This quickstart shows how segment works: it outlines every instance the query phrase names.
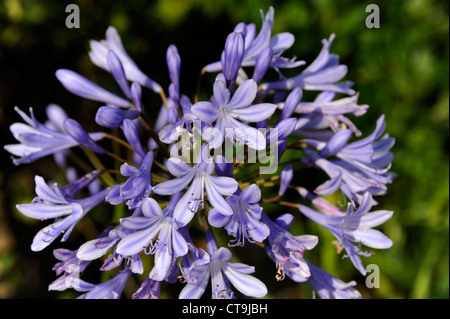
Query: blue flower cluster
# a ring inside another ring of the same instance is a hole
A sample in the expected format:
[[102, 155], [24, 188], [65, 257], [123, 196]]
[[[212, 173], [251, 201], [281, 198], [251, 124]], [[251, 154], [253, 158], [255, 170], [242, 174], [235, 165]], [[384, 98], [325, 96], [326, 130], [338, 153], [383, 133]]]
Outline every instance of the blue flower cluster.
[[[182, 93], [180, 80], [181, 58], [175, 45], [169, 46], [166, 56], [170, 84], [166, 90], [143, 72], [127, 53], [115, 28], [108, 27], [105, 40], [90, 42], [89, 57], [94, 64], [110, 73], [121, 90], [119, 95], [106, 90], [74, 71], [62, 69], [56, 71], [56, 77], [67, 90], [78, 96], [101, 103], [94, 118], [100, 132], [88, 133], [76, 120], [69, 118], [62, 108], [53, 104], [47, 107], [48, 122], [38, 122], [30, 108], [30, 116], [16, 108], [25, 123], [15, 123], [9, 128], [19, 143], [5, 146], [16, 165], [32, 162], [42, 157], [52, 155], [67, 177], [67, 184], [47, 183], [42, 176], [35, 176], [36, 196], [31, 203], [17, 205], [18, 211], [27, 217], [52, 222], [37, 233], [31, 245], [32, 251], [41, 251], [61, 236], [64, 243], [83, 217], [99, 205], [120, 206], [125, 213], [109, 225], [99, 234], [74, 250], [56, 248], [53, 255], [60, 261], [53, 267], [58, 277], [48, 288], [59, 291], [72, 288], [81, 293], [80, 298], [119, 298], [130, 276], [147, 275], [132, 298], [161, 298], [162, 283], [183, 282], [178, 298], [201, 298], [210, 286], [212, 298], [236, 298], [237, 292], [250, 297], [264, 297], [269, 293], [258, 272], [258, 265], [252, 266], [232, 260], [232, 252], [247, 244], [263, 250], [274, 265], [273, 275], [278, 281], [288, 277], [295, 282], [308, 282], [321, 298], [361, 298], [354, 281], [344, 283], [305, 258], [305, 251], [313, 251], [320, 238], [309, 234], [292, 234], [289, 230], [296, 216], [285, 212], [285, 207], [294, 208], [303, 222], [309, 220], [323, 227], [336, 237], [340, 248], [364, 276], [366, 271], [359, 256], [371, 256], [362, 246], [378, 249], [391, 248], [392, 240], [374, 228], [391, 218], [393, 211], [371, 210], [378, 204], [373, 197], [384, 195], [394, 176], [390, 171], [394, 139], [385, 133], [385, 117], [380, 117], [372, 134], [365, 138], [348, 116], [361, 116], [367, 112], [369, 105], [358, 105], [358, 93], [351, 88], [353, 83], [343, 80], [348, 68], [341, 64], [337, 55], [330, 53], [334, 35], [322, 41], [323, 47], [315, 60], [292, 77], [283, 76], [282, 69], [299, 69], [307, 63], [282, 56], [294, 43], [294, 35], [286, 32], [272, 35], [275, 11], [271, 6], [265, 15], [261, 10], [262, 25], [258, 33], [255, 24], [239, 23], [226, 39], [220, 59], [205, 66], [200, 73], [215, 75], [209, 100], [200, 101], [198, 92], [191, 98]], [[308, 168], [322, 170], [328, 178], [318, 182], [315, 190], [293, 184], [295, 173]], [[82, 280], [83, 271], [95, 260], [101, 260], [101, 271], [111, 271], [110, 280], [96, 284]], [[149, 118], [141, 88], [148, 88], [162, 99], [158, 118]], [[93, 169], [86, 172], [85, 166], [74, 169], [70, 160], [76, 146], [85, 152]], [[281, 214], [273, 215], [263, 209], [266, 203], [279, 205]], [[338, 207], [325, 198], [336, 193], [346, 201]], [[303, 91], [318, 92], [312, 102], [303, 100]], [[228, 235], [229, 247], [219, 247], [217, 237]], [[288, 202], [282, 199], [286, 192], [297, 195], [298, 202]], [[102, 159], [115, 162], [114, 168], [105, 168]], [[275, 166], [270, 173], [263, 170], [267, 161]], [[117, 145], [113, 150], [107, 149], [106, 138]], [[276, 197], [263, 198], [268, 190]], [[191, 240], [194, 226], [197, 240]], [[200, 228], [203, 236], [198, 240]]]

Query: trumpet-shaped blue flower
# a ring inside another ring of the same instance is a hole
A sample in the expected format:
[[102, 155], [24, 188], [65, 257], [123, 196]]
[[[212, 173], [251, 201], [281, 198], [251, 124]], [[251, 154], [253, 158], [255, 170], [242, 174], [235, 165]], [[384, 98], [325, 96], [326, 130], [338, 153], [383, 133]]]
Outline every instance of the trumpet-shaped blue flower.
[[152, 279], [160, 281], [164, 280], [167, 276], [170, 268], [176, 258], [185, 255], [188, 251], [188, 247], [186, 242], [182, 235], [178, 233], [178, 227], [172, 216], [175, 205], [179, 199], [179, 195], [174, 195], [167, 207], [163, 211], [155, 200], [151, 198], [144, 199], [142, 205], [142, 212], [144, 216], [140, 217], [128, 217], [121, 220], [121, 225], [125, 228], [136, 231], [125, 236], [118, 244], [116, 248], [116, 252], [121, 255], [130, 256], [137, 254], [150, 245], [149, 253], [155, 254], [155, 265], [149, 276]]
[[125, 285], [131, 274], [131, 271], [127, 270], [126, 271], [120, 272], [113, 278], [109, 280], [99, 284], [95, 285], [92, 284], [91, 288], [85, 293], [79, 296], [77, 299], [118, 299], [122, 292]]
[[214, 95], [212, 101], [201, 101], [194, 104], [191, 111], [200, 119], [208, 123], [215, 123], [216, 134], [209, 138], [209, 144], [212, 149], [220, 146], [224, 140], [225, 136], [235, 143], [245, 144], [254, 149], [260, 150], [266, 148], [266, 143], [264, 135], [257, 129], [249, 126], [242, 122], [257, 122], [265, 120], [275, 112], [276, 104], [266, 103], [251, 105], [256, 96], [257, 88], [256, 82], [251, 79], [246, 81], [239, 86], [232, 97], [224, 81], [219, 76], [214, 83]]
[[42, 177], [36, 176], [35, 178], [36, 186], [35, 190], [38, 197], [32, 203], [24, 204], [20, 204], [16, 206], [20, 213], [30, 218], [43, 220], [50, 219], [56, 219], [54, 223], [47, 226], [38, 232], [34, 238], [31, 247], [32, 251], [39, 251], [45, 248], [49, 245], [58, 237], [63, 233], [62, 241], [66, 241], [74, 227], [78, 222], [84, 216], [93, 208], [104, 201], [107, 189], [101, 191], [89, 197], [77, 200], [75, 199], [66, 198], [62, 193], [59, 186], [55, 183], [51, 188], [47, 185]]
[[[346, 115], [351, 114], [355, 116], [360, 116], [366, 113], [369, 107], [368, 104], [358, 105], [359, 92], [349, 97], [345, 97], [337, 100], [333, 100], [336, 94], [335, 92], [324, 91], [318, 95], [313, 102], [298, 102], [294, 112], [303, 115], [298, 120], [296, 127], [296, 134], [302, 136], [314, 137], [314, 135], [323, 134], [323, 129], [328, 127], [335, 133], [342, 129], [347, 128], [353, 131], [356, 136], [361, 136], [362, 134], [356, 126]], [[287, 105], [287, 100], [283, 108], [283, 112]]]
[[132, 295], [132, 299], [160, 299], [161, 294], [160, 290], [161, 286], [161, 281], [154, 280], [149, 278], [146, 278], [143, 282], [138, 290]]
[[[329, 195], [335, 192], [339, 189], [351, 200], [355, 200], [359, 203], [361, 203], [363, 193], [367, 191], [374, 195], [381, 195], [385, 193], [387, 188], [386, 184], [391, 183], [394, 175], [389, 172], [390, 164], [392, 160], [392, 154], [389, 150], [393, 145], [395, 140], [386, 135], [380, 139], [385, 127], [384, 115], [378, 119], [375, 131], [367, 137], [358, 141], [348, 144], [351, 134], [351, 130], [342, 130], [333, 135], [326, 143], [321, 141], [306, 139], [307, 145], [319, 150], [318, 154], [306, 148], [305, 153], [312, 162], [323, 170], [329, 175], [331, 179], [318, 187], [315, 192], [321, 195]], [[336, 156], [338, 160], [328, 160], [327, 157]]]
[[107, 71], [110, 71], [110, 66], [107, 58], [108, 52], [113, 51], [120, 61], [123, 66], [124, 72], [129, 81], [136, 82], [143, 86], [147, 87], [158, 93], [162, 91], [161, 86], [142, 72], [136, 64], [128, 54], [123, 46], [121, 39], [116, 29], [112, 26], [109, 26], [106, 32], [106, 39], [101, 41], [91, 40], [90, 43], [90, 49], [89, 56], [92, 62], [99, 67]]
[[[192, 104], [188, 97], [183, 94], [180, 99], [180, 104], [182, 111], [182, 117], [173, 123], [170, 123], [161, 128], [158, 134], [161, 141], [168, 144], [175, 142], [178, 138], [184, 132], [192, 133], [193, 129], [193, 125], [195, 121], [199, 120], [197, 116], [192, 112]], [[195, 126], [199, 130], [201, 135], [201, 127]]]
[[244, 189], [239, 195], [235, 195], [229, 196], [226, 200], [232, 209], [234, 215], [224, 215], [215, 209], [211, 209], [208, 214], [208, 220], [209, 224], [215, 227], [224, 227], [228, 232], [228, 234], [236, 238], [234, 244], [229, 246], [244, 246], [246, 240], [252, 242], [262, 242], [269, 234], [269, 229], [265, 224], [260, 221], [262, 208], [258, 204], [261, 198], [261, 192], [256, 184], [252, 184]]
[[267, 293], [267, 289], [263, 282], [249, 274], [255, 272], [255, 268], [242, 263], [235, 263], [229, 262], [232, 256], [231, 252], [226, 248], [218, 248], [217, 244], [211, 232], [209, 229], [206, 233], [207, 254], [204, 251], [204, 258], [198, 259], [199, 263], [191, 266], [189, 273], [191, 279], [182, 290], [179, 296], [180, 299], [198, 299], [203, 295], [211, 278], [212, 296], [213, 299], [229, 299], [236, 298], [231, 288], [231, 284], [239, 291], [245, 295], [251, 297], [264, 297]]
[[[128, 234], [134, 232], [133, 230], [129, 230], [121, 225], [119, 225], [114, 229], [107, 228], [98, 238], [88, 241], [79, 247], [76, 254], [78, 259], [84, 261], [91, 261], [99, 258], [103, 256], [114, 247], [114, 245]], [[119, 254], [114, 250], [112, 254], [107, 257], [100, 269], [104, 271], [110, 270], [119, 267], [125, 259], [125, 268], [130, 269], [133, 273], [142, 274], [144, 270], [142, 262], [139, 253], [132, 256], [123, 256]], [[134, 217], [142, 216], [141, 208], [136, 208], [132, 216]]]
[[364, 275], [367, 274], [359, 256], [360, 255], [368, 257], [372, 254], [364, 252], [354, 244], [359, 243], [363, 245], [377, 249], [386, 249], [391, 247], [393, 243], [388, 237], [381, 232], [371, 228], [380, 225], [392, 217], [393, 213], [392, 211], [381, 210], [373, 212], [369, 212], [373, 205], [371, 193], [366, 192], [363, 197], [361, 204], [355, 212], [354, 207], [349, 203], [345, 216], [334, 216], [322, 214], [304, 205], [299, 205], [299, 210], [307, 217], [328, 230], [338, 239], [341, 247], [345, 249], [354, 266]]
[[77, 251], [73, 251], [66, 249], [61, 248], [59, 249], [55, 249], [53, 252], [54, 257], [60, 261], [55, 265], [53, 269], [59, 277], [49, 285], [48, 289], [51, 291], [63, 291], [69, 288], [72, 288], [80, 292], [88, 291], [94, 286], [80, 279], [80, 275], [84, 270], [90, 263], [90, 261], [83, 261], [77, 258]]
[[310, 269], [311, 273], [311, 277], [308, 281], [314, 290], [323, 299], [361, 299], [362, 297], [358, 290], [355, 289], [356, 283], [357, 282], [353, 281], [346, 283], [334, 277], [321, 268], [315, 265], [308, 261], [308, 265]]
[[[17, 165], [32, 162], [40, 158], [60, 152], [79, 145], [79, 142], [69, 135], [63, 132], [50, 128], [36, 120], [33, 113], [32, 108], [30, 108], [31, 119], [26, 114], [16, 107], [15, 109], [27, 124], [23, 123], [15, 123], [11, 125], [10, 129], [13, 135], [21, 144], [10, 144], [3, 147], [12, 154], [19, 157], [12, 160], [15, 165]], [[97, 141], [103, 138], [104, 134], [100, 132], [96, 133], [85, 134], [91, 141]]]
[[[234, 29], [234, 33], [242, 33], [244, 40], [244, 50], [240, 65], [242, 67], [248, 67], [256, 65], [260, 56], [265, 50], [270, 49], [272, 54], [269, 65], [274, 68], [294, 68], [304, 64], [304, 61], [295, 61], [295, 59], [290, 60], [283, 57], [281, 57], [282, 53], [293, 45], [295, 38], [291, 33], [287, 32], [280, 33], [273, 36], [271, 34], [274, 21], [274, 8], [270, 7], [266, 15], [261, 9], [261, 15], [263, 22], [260, 32], [256, 36], [256, 28], [254, 24], [239, 23]], [[209, 64], [204, 68], [206, 72], [226, 71], [223, 68], [223, 63], [220, 61]]]
[[345, 82], [335, 83], [342, 79], [347, 74], [347, 66], [339, 64], [339, 57], [334, 54], [330, 54], [330, 48], [335, 36], [333, 33], [328, 40], [325, 39], [322, 41], [323, 47], [316, 59], [301, 73], [294, 77], [274, 82], [268, 82], [261, 85], [260, 89], [264, 91], [275, 90], [290, 90], [300, 86], [304, 90], [327, 91], [352, 95], [356, 92], [351, 89], [353, 82]]
[[308, 265], [303, 255], [305, 250], [311, 250], [318, 244], [318, 237], [311, 235], [294, 236], [289, 232], [287, 230], [293, 222], [293, 216], [289, 214], [280, 215], [274, 222], [264, 213], [262, 213], [261, 221], [265, 223], [269, 227], [270, 231], [268, 238], [269, 244], [266, 248], [266, 251], [270, 258], [276, 263], [277, 271], [276, 279], [280, 281], [284, 279], [286, 275], [296, 282], [306, 282], [311, 275]]
[[208, 157], [208, 151], [207, 147], [203, 146], [195, 164], [191, 166], [177, 158], [170, 158], [167, 163], [167, 167], [170, 173], [178, 178], [176, 178], [160, 183], [153, 187], [154, 192], [161, 195], [171, 195], [182, 191], [186, 186], [190, 185], [175, 207], [173, 215], [174, 218], [181, 227], [187, 225], [197, 211], [200, 205], [203, 209], [205, 200], [204, 193], [205, 189], [210, 205], [223, 215], [232, 215], [232, 209], [221, 195], [231, 195], [236, 191], [238, 184], [233, 178], [224, 176], [213, 176], [215, 165], [213, 161]]
[[102, 102], [120, 107], [128, 108], [130, 106], [130, 102], [125, 99], [114, 94], [106, 90], [74, 71], [66, 69], [58, 69], [55, 74], [57, 78], [67, 90], [74, 94], [79, 96], [85, 98], [96, 101]]
[[143, 199], [149, 196], [151, 192], [151, 185], [152, 181], [151, 170], [154, 155], [152, 151], [151, 151], [146, 154], [139, 167], [139, 169], [126, 163], [122, 164], [120, 168], [120, 171], [123, 176], [130, 176], [124, 183], [115, 185], [110, 188], [107, 195], [106, 200], [113, 205], [117, 205], [125, 201], [128, 207], [131, 209], [138, 207]]

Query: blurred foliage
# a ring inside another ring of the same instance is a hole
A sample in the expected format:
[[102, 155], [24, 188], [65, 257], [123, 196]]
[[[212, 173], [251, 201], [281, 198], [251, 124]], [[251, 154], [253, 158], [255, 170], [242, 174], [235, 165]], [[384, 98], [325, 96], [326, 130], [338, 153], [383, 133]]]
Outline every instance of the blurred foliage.
[[[33, 106], [38, 118], [43, 118], [44, 108], [49, 102], [62, 105], [70, 116], [90, 114], [93, 104], [70, 94], [57, 82], [54, 73], [58, 68], [73, 69], [107, 88], [116, 89], [108, 74], [92, 66], [87, 55], [89, 39], [102, 39], [107, 26], [113, 25], [118, 29], [129, 53], [143, 70], [165, 87], [169, 81], [164, 63], [166, 48], [173, 43], [178, 47], [182, 60], [182, 91], [193, 96], [199, 72], [204, 65], [219, 58], [227, 35], [239, 21], [254, 22], [259, 28], [261, 24], [259, 8], [266, 12], [271, 4], [275, 9], [274, 32], [292, 32], [297, 42], [287, 53], [311, 63], [321, 48], [321, 40], [334, 32], [336, 36], [332, 49], [350, 69], [346, 78], [355, 82], [355, 88], [360, 94], [360, 104], [370, 104], [369, 113], [354, 121], [364, 134], [371, 133], [377, 118], [386, 113], [387, 131], [396, 138], [395, 155], [392, 169], [399, 175], [384, 198], [378, 198], [381, 208], [395, 211], [394, 217], [380, 228], [395, 242], [392, 248], [363, 259], [364, 264], [378, 264], [381, 271], [381, 288], [367, 289], [362, 278], [347, 259], [342, 261], [332, 243], [334, 238], [318, 225], [297, 223], [293, 234], [309, 233], [319, 235], [320, 241], [315, 250], [315, 262], [343, 281], [356, 280], [365, 298], [448, 298], [449, 280], [449, 157], [449, 89], [448, 1], [433, 0], [387, 1], [313, 0], [303, 1], [209, 0], [105, 1], [0, 0], [0, 112], [2, 144], [14, 142], [7, 127], [20, 118], [12, 111], [15, 104], [23, 109]], [[49, 250], [37, 254], [28, 251], [33, 236], [41, 227], [41, 223], [25, 219], [16, 212], [14, 204], [29, 201], [34, 195], [34, 175], [39, 174], [52, 179], [55, 167], [49, 158], [30, 166], [14, 168], [7, 154], [3, 152], [0, 179], [0, 298], [71, 297], [71, 293], [47, 292], [47, 285], [55, 279], [52, 269], [55, 260]], [[279, 288], [270, 296], [278, 298], [311, 297], [311, 291], [307, 286], [294, 284], [287, 279], [280, 284], [274, 280], [269, 286]], [[79, 4], [81, 14], [81, 28], [67, 30], [65, 6], [70, 3]], [[370, 3], [379, 4], [381, 16], [381, 28], [367, 30], [365, 6]], [[251, 250], [251, 256], [257, 264], [262, 253]], [[89, 221], [81, 229], [95, 229], [95, 221]]]

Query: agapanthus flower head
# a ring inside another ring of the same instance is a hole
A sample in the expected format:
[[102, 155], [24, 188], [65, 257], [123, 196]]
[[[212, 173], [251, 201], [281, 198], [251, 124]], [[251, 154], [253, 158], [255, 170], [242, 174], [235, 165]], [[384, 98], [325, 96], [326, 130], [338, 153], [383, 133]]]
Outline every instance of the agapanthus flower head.
[[[279, 281], [286, 279], [299, 283], [307, 282], [321, 298], [361, 298], [354, 281], [343, 282], [306, 259], [322, 251], [315, 249], [319, 236], [295, 232], [309, 227], [291, 227], [295, 218], [288, 209], [302, 212], [296, 223], [315, 222], [337, 237], [338, 253], [343, 249], [361, 274], [366, 274], [360, 256], [370, 257], [362, 246], [387, 250], [393, 243], [387, 236], [374, 228], [390, 219], [393, 212], [384, 210], [370, 211], [377, 203], [373, 197], [385, 195], [395, 175], [390, 172], [394, 139], [385, 133], [385, 115], [378, 119], [374, 132], [365, 138], [352, 119], [364, 115], [370, 106], [358, 104], [359, 94], [351, 88], [353, 83], [344, 79], [348, 70], [330, 50], [335, 34], [323, 40], [322, 49], [314, 61], [302, 69], [304, 61], [283, 57], [284, 53], [294, 45], [295, 36], [288, 32], [272, 34], [275, 10], [270, 6], [266, 12], [261, 10], [262, 25], [258, 33], [255, 23], [239, 22], [224, 40], [221, 55], [201, 70], [198, 80], [190, 74], [183, 75], [198, 86], [193, 96], [185, 92], [181, 76], [181, 57], [176, 44], [170, 44], [165, 52], [167, 86], [163, 88], [144, 73], [127, 53], [117, 30], [110, 25], [103, 40], [90, 42], [89, 57], [94, 64], [110, 73], [119, 93], [107, 90], [74, 71], [63, 69], [56, 70], [56, 77], [68, 91], [80, 97], [102, 103], [92, 112], [86, 112], [83, 122], [68, 116], [60, 106], [49, 104], [46, 109], [48, 120], [43, 124], [36, 119], [31, 108], [30, 116], [15, 108], [26, 123], [13, 123], [9, 129], [20, 144], [6, 145], [5, 149], [15, 156], [14, 165], [28, 163], [52, 154], [62, 173], [59, 177], [35, 176], [36, 196], [31, 202], [17, 205], [18, 211], [27, 217], [48, 223], [35, 236], [31, 245], [33, 251], [43, 250], [61, 236], [61, 242], [69, 246], [69, 236], [77, 226], [95, 225], [80, 233], [85, 239], [76, 249], [58, 248], [54, 250], [56, 279], [48, 288], [59, 292], [70, 288], [82, 293], [79, 298], [120, 298], [125, 287], [128, 295], [135, 299], [156, 299], [166, 295], [165, 287], [178, 281], [183, 285], [178, 298], [201, 298], [210, 286], [212, 299], [233, 299], [243, 295], [256, 298], [273, 297], [263, 281], [259, 266], [266, 259], [273, 262], [272, 276]], [[100, 283], [91, 283], [82, 278], [88, 265], [108, 274]], [[248, 253], [261, 248], [267, 254], [253, 266], [247, 264]], [[345, 211], [327, 200], [327, 195], [342, 196], [347, 206]], [[106, 206], [86, 224], [78, 223], [99, 205]], [[101, 132], [89, 133], [82, 125], [90, 122], [101, 126]], [[207, 81], [206, 72], [216, 72], [207, 92], [201, 92]], [[329, 178], [320, 180], [324, 174], [312, 175], [308, 171], [323, 170]], [[66, 177], [66, 185], [46, 181]], [[306, 91], [317, 91], [311, 101]], [[282, 74], [286, 68], [291, 68], [289, 77]], [[310, 192], [305, 184], [318, 186]], [[134, 284], [124, 286], [132, 275]], [[146, 88], [158, 94], [145, 95]], [[97, 225], [101, 232], [91, 236]], [[83, 152], [72, 151], [72, 147], [80, 147]]]

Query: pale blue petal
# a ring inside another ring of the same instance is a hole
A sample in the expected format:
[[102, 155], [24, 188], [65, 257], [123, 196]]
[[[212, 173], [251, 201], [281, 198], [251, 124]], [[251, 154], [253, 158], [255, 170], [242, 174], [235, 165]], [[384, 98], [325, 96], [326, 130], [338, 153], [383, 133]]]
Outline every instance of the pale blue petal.
[[229, 249], [225, 248], [226, 247], [221, 247], [212, 253], [211, 257], [211, 261], [220, 261], [225, 262], [231, 259], [232, 255], [232, 254]]
[[214, 185], [209, 178], [205, 177], [205, 188], [208, 198], [208, 200], [212, 207], [219, 211], [221, 213], [225, 215], [231, 215], [234, 213], [228, 204], [222, 196], [216, 189]]
[[87, 261], [90, 260], [94, 260], [99, 258], [105, 255], [113, 246], [116, 243], [117, 239], [113, 240], [110, 240], [110, 241], [109, 245], [102, 246], [101, 248], [96, 244], [105, 239], [102, 239], [104, 238], [100, 239], [97, 239], [89, 241], [80, 246], [78, 250], [76, 255], [78, 259]]
[[213, 184], [216, 191], [217, 190], [220, 194], [225, 195], [230, 195], [234, 193], [237, 189], [238, 185], [237, 181], [234, 178], [223, 176], [218, 177], [210, 175], [205, 178], [209, 179]]
[[340, 151], [347, 143], [351, 137], [352, 135], [352, 131], [348, 129], [344, 130], [341, 130], [334, 134], [321, 151], [320, 149], [319, 155], [323, 157], [328, 157], [334, 155]]
[[171, 174], [178, 177], [181, 176], [185, 175], [193, 170], [193, 168], [188, 164], [180, 159], [176, 158], [170, 158], [167, 162], [167, 168]]
[[230, 98], [230, 93], [226, 86], [225, 79], [223, 80], [218, 77], [215, 82], [213, 86], [214, 100], [218, 107], [219, 106], [223, 106], [227, 104], [229, 102]]
[[113, 205], [117, 205], [123, 202], [124, 201], [121, 196], [120, 193], [121, 184], [117, 184], [109, 188], [107, 195], [105, 200], [111, 204]]
[[258, 150], [262, 150], [266, 148], [266, 139], [263, 133], [257, 129], [249, 126], [233, 119], [230, 119], [230, 122], [233, 127], [236, 128], [240, 129], [243, 134], [243, 137], [245, 144], [254, 149]]
[[330, 83], [334, 83], [340, 80], [346, 75], [348, 70], [347, 66], [343, 65], [337, 65], [335, 66], [329, 67], [316, 73], [312, 75], [308, 75], [305, 79], [306, 83], [314, 85], [315, 84]]
[[240, 196], [241, 200], [242, 200], [248, 203], [258, 203], [261, 199], [261, 191], [257, 185], [255, 184], [251, 184], [245, 188], [239, 196]]
[[382, 224], [388, 220], [393, 216], [393, 211], [380, 210], [378, 211], [372, 212], [365, 215], [360, 219], [360, 227], [374, 227], [378, 226]]
[[191, 109], [193, 114], [203, 121], [207, 123], [211, 123], [215, 121], [216, 120], [218, 115], [218, 111], [217, 107], [210, 102], [205, 101], [201, 101], [194, 104]]
[[114, 51], [110, 50], [107, 54], [106, 57], [108, 66], [111, 73], [122, 90], [125, 95], [129, 98], [131, 97], [130, 91], [130, 87], [124, 71], [124, 69], [120, 60], [114, 52]]
[[157, 224], [156, 227], [152, 227], [139, 231], [133, 233], [128, 235], [121, 240], [118, 244], [116, 248], [116, 252], [121, 255], [126, 256], [131, 256], [136, 254], [140, 252], [149, 245], [154, 237], [158, 234], [160, 228]]
[[222, 268], [224, 274], [234, 287], [246, 296], [259, 298], [263, 297], [268, 293], [267, 288], [263, 282], [256, 278], [252, 276], [245, 274], [239, 272], [229, 266], [228, 267], [228, 263], [225, 263]]
[[212, 226], [218, 228], [224, 227], [230, 220], [230, 217], [232, 217], [228, 215], [224, 215], [215, 209], [214, 208], [208, 211], [208, 223]]
[[165, 246], [158, 249], [155, 254], [155, 260], [154, 258], [155, 263], [153, 268], [149, 276], [150, 279], [158, 281], [163, 281], [167, 277], [170, 267], [174, 261], [172, 251], [169, 247]]
[[175, 253], [176, 257], [180, 257], [186, 255], [188, 252], [188, 246], [186, 241], [182, 235], [177, 231], [173, 229], [172, 234], [172, 240], [173, 250]]
[[56, 71], [56, 76], [58, 79], [68, 91], [85, 98], [97, 101], [104, 102], [118, 106], [125, 107], [130, 107], [130, 102], [122, 98], [107, 91], [96, 84], [90, 81], [79, 74], [73, 71], [65, 69], [60, 69]]
[[227, 105], [228, 107], [237, 109], [238, 108], [242, 108], [248, 106], [252, 103], [256, 96], [257, 89], [257, 85], [255, 81], [250, 78], [240, 85]]
[[307, 250], [311, 250], [312, 249], [317, 245], [318, 241], [319, 240], [317, 236], [313, 235], [302, 235], [300, 236], [295, 236], [296, 240]]
[[198, 181], [194, 181], [189, 188], [181, 198], [178, 202], [175, 208], [173, 213], [173, 217], [176, 221], [179, 227], [182, 227], [189, 223], [194, 216], [197, 211], [191, 210], [190, 205], [192, 205], [191, 201], [193, 201], [192, 194], [196, 194], [196, 188], [199, 187]]
[[380, 231], [372, 229], [357, 229], [355, 230], [346, 232], [346, 237], [350, 240], [355, 242], [359, 242], [365, 246], [377, 249], [386, 249], [390, 248], [393, 244], [392, 240], [390, 239]]
[[183, 190], [192, 180], [193, 179], [195, 174], [195, 170], [193, 170], [186, 175], [173, 179], [160, 183], [153, 187], [153, 191], [158, 194], [163, 195], [172, 195]]
[[273, 50], [275, 55], [279, 54], [288, 49], [294, 44], [295, 39], [294, 35], [288, 32], [282, 32], [284, 33], [279, 33], [274, 35], [270, 40], [270, 44], [269, 45], [272, 49]]
[[68, 204], [67, 200], [62, 196], [50, 188], [41, 176], [36, 175], [35, 178], [35, 182], [36, 186], [35, 189], [36, 195], [45, 201], [57, 204]]
[[72, 207], [70, 204], [60, 205], [55, 205], [39, 203], [28, 203], [26, 204], [20, 204], [16, 206], [20, 213], [30, 218], [37, 219], [45, 220], [45, 219], [61, 217], [72, 213]]
[[250, 274], [255, 272], [255, 268], [254, 266], [250, 266], [246, 264], [242, 263], [227, 263], [227, 266], [236, 271], [243, 274]]
[[159, 217], [147, 217], [137, 216], [135, 217], [129, 217], [120, 219], [120, 224], [124, 227], [130, 230], [137, 230], [146, 228], [159, 221]]
[[270, 231], [269, 227], [265, 224], [259, 221], [256, 221], [251, 223], [251, 225], [249, 224], [252, 228], [248, 230], [249, 234], [253, 241], [262, 242], [269, 236], [270, 232]]
[[288, 165], [282, 170], [280, 178], [280, 185], [278, 195], [282, 196], [285, 193], [293, 178], [293, 169], [291, 165]]
[[275, 111], [277, 106], [275, 104], [267, 103], [260, 103], [262, 104], [257, 104], [246, 107], [240, 108], [231, 109], [230, 115], [237, 119], [237, 120], [251, 122], [259, 122], [264, 120], [270, 117]]
[[134, 166], [132, 166], [126, 163], [125, 163], [120, 166], [120, 172], [122, 176], [130, 176], [139, 173], [139, 169]]
[[314, 192], [319, 195], [324, 196], [332, 195], [338, 191], [342, 184], [342, 175], [341, 173], [324, 183], [318, 186]]
[[290, 228], [295, 219], [295, 218], [292, 214], [286, 213], [277, 218], [275, 221], [275, 223], [286, 230]]
[[142, 213], [146, 216], [151, 218], [152, 217], [163, 217], [164, 215], [157, 201], [152, 198], [146, 198], [143, 200], [142, 207]]

